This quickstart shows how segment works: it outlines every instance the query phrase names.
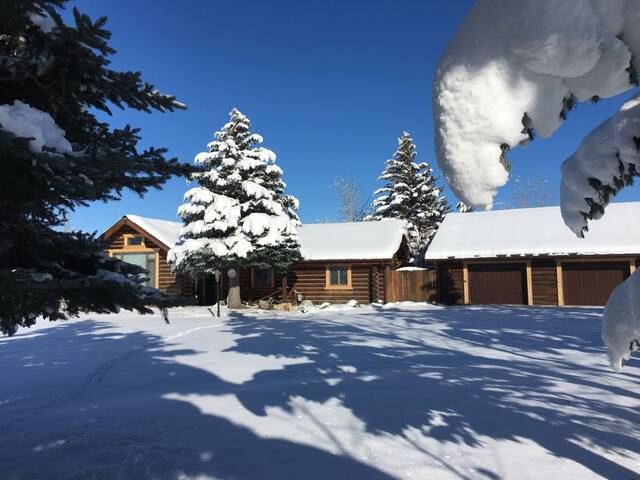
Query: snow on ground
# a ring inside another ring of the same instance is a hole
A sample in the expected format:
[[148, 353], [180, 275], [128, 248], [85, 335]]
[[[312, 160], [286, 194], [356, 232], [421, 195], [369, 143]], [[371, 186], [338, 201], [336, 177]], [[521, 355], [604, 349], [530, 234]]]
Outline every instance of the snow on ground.
[[42, 323], [11, 338], [0, 338], [0, 358], [4, 373], [0, 385], [0, 462], [3, 478], [91, 479], [331, 479], [504, 479], [579, 478], [634, 479], [640, 471], [640, 370], [633, 359], [621, 375], [611, 372], [600, 339], [601, 309], [498, 307], [437, 307], [412, 303], [347, 309], [320, 310], [313, 313], [244, 311], [216, 319], [204, 308], [173, 309], [168, 326], [158, 317], [133, 314], [95, 315], [59, 324]]

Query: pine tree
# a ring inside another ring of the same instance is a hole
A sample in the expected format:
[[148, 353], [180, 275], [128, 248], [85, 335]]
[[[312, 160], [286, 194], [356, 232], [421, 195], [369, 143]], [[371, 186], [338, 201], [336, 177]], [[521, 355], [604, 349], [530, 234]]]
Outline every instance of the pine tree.
[[109, 124], [98, 120], [93, 112], [100, 111], [109, 114], [112, 106], [147, 111], [170, 111], [184, 107], [171, 96], [160, 93], [151, 85], [142, 81], [140, 73], [115, 71], [108, 68], [110, 55], [115, 51], [107, 44], [111, 34], [105, 27], [106, 17], [95, 21], [73, 9], [74, 24], [64, 24], [59, 13], [66, 0], [4, 0], [0, 24], [0, 159], [2, 170], [0, 181], [0, 331], [12, 335], [19, 326], [31, 326], [39, 315], [50, 320], [64, 319], [83, 311], [112, 312], [122, 308], [151, 312], [147, 303], [161, 303], [165, 300], [158, 291], [143, 286], [142, 269], [107, 256], [103, 245], [94, 234], [63, 231], [68, 213], [78, 206], [84, 206], [93, 201], [117, 200], [125, 188], [142, 195], [151, 187], [158, 187], [173, 175], [187, 173], [187, 167], [165, 157], [166, 149], [138, 150], [139, 130], [131, 127], [111, 129]]
[[[290, 264], [300, 258], [298, 235], [297, 231], [300, 224], [296, 211], [299, 203], [295, 198], [284, 193], [285, 185], [282, 179], [282, 170], [274, 163], [276, 156], [272, 151], [258, 146], [263, 140], [261, 136], [250, 132], [251, 124], [249, 119], [235, 108], [230, 113], [230, 120], [221, 130], [215, 133], [215, 140], [208, 144], [208, 151], [196, 155], [194, 162], [200, 169], [190, 177], [200, 186], [188, 190], [184, 196], [185, 202], [177, 211], [184, 223], [178, 243], [170, 253], [170, 259], [175, 270], [195, 277], [203, 273], [213, 273], [231, 269], [237, 272], [240, 267], [252, 267], [285, 271]], [[240, 306], [240, 294], [236, 276], [231, 282], [228, 303], [231, 308]]]
[[379, 220], [387, 218], [393, 218], [402, 220], [406, 222], [410, 242], [409, 246], [416, 262], [420, 263], [426, 249], [448, 209], [446, 197], [441, 196], [442, 189], [436, 185], [438, 178], [433, 176], [433, 171], [427, 162], [415, 163], [416, 149], [409, 133], [403, 132], [402, 136], [398, 141], [398, 148], [393, 157], [386, 161], [384, 170], [379, 179], [386, 182], [385, 186], [375, 191], [373, 195], [378, 195], [372, 203], [375, 212], [366, 219], [371, 220]]

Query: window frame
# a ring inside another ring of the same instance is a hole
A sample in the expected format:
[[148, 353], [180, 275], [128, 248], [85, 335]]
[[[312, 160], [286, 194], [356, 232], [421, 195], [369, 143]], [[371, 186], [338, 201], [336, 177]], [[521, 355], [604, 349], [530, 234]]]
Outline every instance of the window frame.
[[[255, 267], [251, 267], [251, 287], [255, 289], [271, 289], [275, 288], [275, 271], [272, 269], [259, 269]], [[270, 272], [270, 282], [269, 286], [257, 286], [255, 283], [255, 274], [256, 270], [269, 270]]]
[[[118, 258], [122, 261], [127, 263], [131, 263], [121, 257], [128, 255], [145, 255], [144, 264], [145, 262], [145, 269], [147, 273], [147, 282], [146, 286], [154, 287], [157, 288], [158, 282], [158, 269], [157, 271], [158, 264], [157, 257], [158, 257], [157, 253], [151, 250], [147, 251], [131, 250], [122, 250], [118, 251], [113, 251], [110, 256]], [[153, 265], [153, 285], [149, 285], [150, 275], [150, 266]]]
[[[352, 281], [352, 269], [350, 264], [340, 263], [335, 263], [331, 264], [325, 264], [325, 290], [353, 290]], [[331, 267], [336, 268], [334, 267], [346, 268], [347, 272], [347, 284], [345, 285], [341, 284], [337, 285], [331, 284]]]
[[[136, 234], [126, 233], [128, 234], [123, 234], [124, 243], [124, 247], [133, 249], [134, 248], [146, 248], [145, 239], [144, 235], [140, 234]], [[133, 244], [129, 243], [129, 242], [131, 238], [140, 238], [140, 241], [141, 240], [139, 244]]]
[[[160, 288], [160, 249], [156, 248], [152, 248], [146, 245], [146, 236], [142, 233], [122, 233], [123, 241], [123, 246], [120, 248], [113, 248], [107, 249], [107, 254], [110, 256], [114, 256], [118, 254], [135, 253], [141, 253], [154, 254], [155, 276], [152, 287], [158, 289]], [[138, 245], [128, 245], [128, 237], [142, 237], [142, 243]]]

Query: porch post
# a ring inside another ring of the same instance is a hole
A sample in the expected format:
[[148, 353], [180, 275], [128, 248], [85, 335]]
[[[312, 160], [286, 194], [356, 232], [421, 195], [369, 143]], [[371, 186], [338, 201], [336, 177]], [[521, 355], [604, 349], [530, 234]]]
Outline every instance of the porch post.
[[287, 274], [285, 271], [282, 276], [281, 284], [282, 292], [282, 303], [286, 303], [288, 301], [287, 298]]
[[557, 289], [558, 305], [563, 307], [564, 303], [563, 277], [562, 264], [560, 260], [556, 260], [556, 267], [557, 285]]
[[463, 262], [463, 304], [469, 304], [469, 283], [468, 266], [467, 262]]

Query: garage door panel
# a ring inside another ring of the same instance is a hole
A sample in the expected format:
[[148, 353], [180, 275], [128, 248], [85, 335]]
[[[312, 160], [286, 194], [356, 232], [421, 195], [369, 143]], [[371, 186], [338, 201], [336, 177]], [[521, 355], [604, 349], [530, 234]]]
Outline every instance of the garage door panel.
[[605, 305], [610, 294], [616, 286], [623, 282], [629, 274], [629, 262], [566, 262], [562, 263], [564, 297], [565, 305], [588, 306]]
[[512, 263], [496, 264], [468, 264], [469, 282], [469, 303], [482, 304], [526, 304], [526, 264]]

